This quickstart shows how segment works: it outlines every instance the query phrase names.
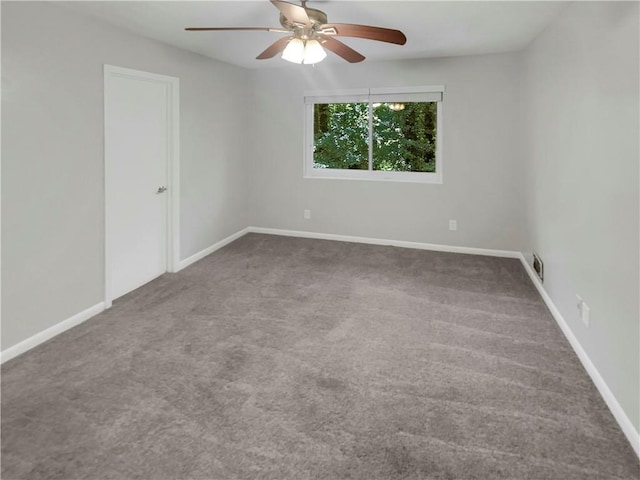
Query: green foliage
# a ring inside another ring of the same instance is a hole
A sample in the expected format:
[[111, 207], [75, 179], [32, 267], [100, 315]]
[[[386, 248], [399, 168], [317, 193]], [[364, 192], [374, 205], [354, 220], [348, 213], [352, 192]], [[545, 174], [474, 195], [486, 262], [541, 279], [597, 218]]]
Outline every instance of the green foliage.
[[[435, 172], [436, 126], [436, 103], [419, 103], [404, 103], [404, 110], [393, 110], [388, 103], [373, 104], [373, 170], [421, 172]], [[368, 104], [364, 103], [334, 104], [315, 104], [314, 109], [314, 168], [359, 169], [368, 169]]]
[[335, 104], [316, 104], [314, 111], [314, 138], [315, 142], [314, 161], [314, 168], [368, 169], [368, 103], [337, 103]]

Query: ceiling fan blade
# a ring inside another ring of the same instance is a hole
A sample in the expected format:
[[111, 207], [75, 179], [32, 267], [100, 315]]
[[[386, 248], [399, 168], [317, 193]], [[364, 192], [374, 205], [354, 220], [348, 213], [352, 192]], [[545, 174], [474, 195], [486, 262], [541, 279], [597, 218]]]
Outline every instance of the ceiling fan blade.
[[289, 41], [291, 37], [283, 37], [278, 40], [272, 44], [264, 51], [255, 58], [257, 59], [268, 59], [273, 57], [284, 50]]
[[401, 31], [397, 30], [379, 27], [363, 25], [335, 23], [322, 25], [320, 33], [327, 35], [334, 34], [329, 31], [324, 31], [334, 29], [336, 35], [342, 36], [363, 38], [401, 45], [405, 44], [407, 40], [405, 35]]
[[279, 9], [282, 14], [289, 22], [303, 26], [311, 27], [311, 21], [305, 9], [298, 5], [283, 1], [279, 0], [271, 0], [271, 3]]
[[283, 29], [264, 27], [189, 27], [184, 29], [187, 31], [266, 31], [280, 33], [289, 33], [289, 31]]
[[325, 48], [329, 50], [338, 55], [347, 61], [351, 63], [357, 63], [363, 61], [365, 57], [345, 44], [331, 37], [323, 35], [319, 35], [322, 39], [321, 45]]

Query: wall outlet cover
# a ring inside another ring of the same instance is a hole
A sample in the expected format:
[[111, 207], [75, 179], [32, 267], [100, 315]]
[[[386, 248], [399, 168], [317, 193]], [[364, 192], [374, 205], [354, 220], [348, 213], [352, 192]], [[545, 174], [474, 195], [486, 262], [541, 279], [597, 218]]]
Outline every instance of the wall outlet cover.
[[590, 321], [590, 309], [587, 304], [583, 301], [581, 305], [581, 319], [583, 323], [586, 327], [589, 327]]

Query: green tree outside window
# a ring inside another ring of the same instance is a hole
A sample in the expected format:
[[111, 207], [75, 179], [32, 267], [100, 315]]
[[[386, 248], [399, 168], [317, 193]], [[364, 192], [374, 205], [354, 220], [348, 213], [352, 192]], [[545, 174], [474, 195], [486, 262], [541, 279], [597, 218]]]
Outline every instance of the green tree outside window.
[[[437, 107], [435, 102], [409, 102], [407, 103], [376, 103], [372, 105], [372, 146], [373, 170], [404, 172], [435, 172], [436, 162], [436, 135]], [[368, 170], [369, 139], [369, 103], [331, 103], [314, 105], [314, 168], [353, 169]]]

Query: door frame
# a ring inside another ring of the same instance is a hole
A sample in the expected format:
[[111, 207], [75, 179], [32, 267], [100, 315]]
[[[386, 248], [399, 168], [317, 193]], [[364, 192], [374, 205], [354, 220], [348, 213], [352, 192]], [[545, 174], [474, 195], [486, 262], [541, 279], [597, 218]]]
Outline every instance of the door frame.
[[105, 64], [104, 65], [104, 108], [103, 112], [104, 150], [104, 242], [104, 286], [105, 308], [111, 308], [113, 300], [111, 282], [110, 247], [108, 234], [110, 230], [109, 219], [109, 186], [107, 181], [108, 177], [109, 167], [107, 160], [108, 156], [108, 147], [106, 125], [107, 95], [108, 90], [107, 83], [109, 78], [117, 77], [162, 84], [167, 86], [167, 138], [169, 144], [167, 150], [167, 188], [169, 196], [167, 208], [167, 242], [166, 263], [168, 272], [175, 272], [179, 271], [180, 251], [180, 138], [179, 78]]

